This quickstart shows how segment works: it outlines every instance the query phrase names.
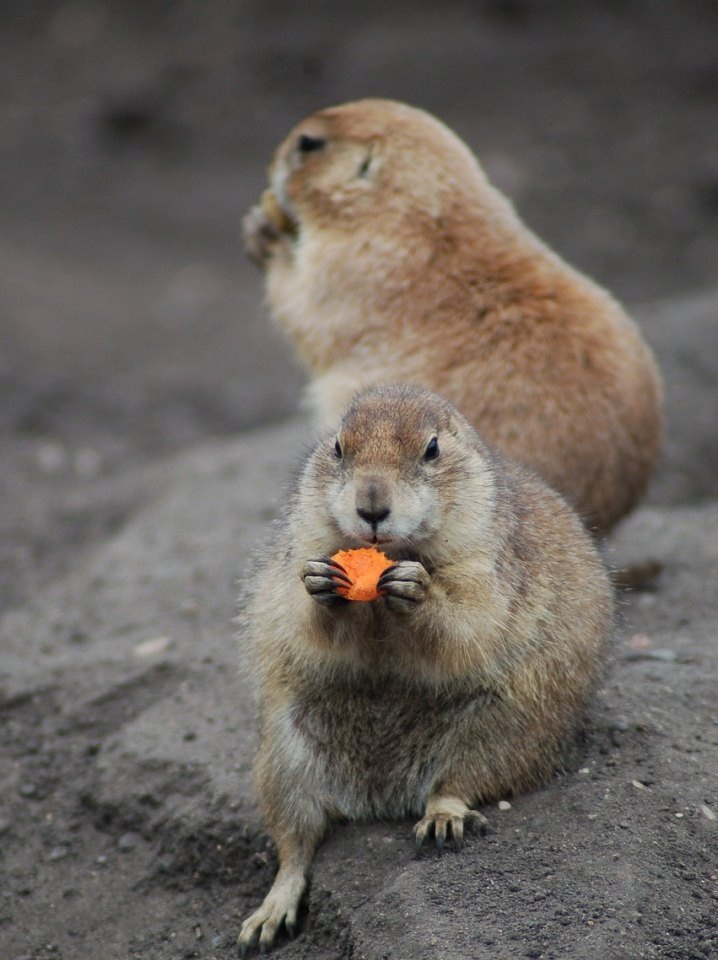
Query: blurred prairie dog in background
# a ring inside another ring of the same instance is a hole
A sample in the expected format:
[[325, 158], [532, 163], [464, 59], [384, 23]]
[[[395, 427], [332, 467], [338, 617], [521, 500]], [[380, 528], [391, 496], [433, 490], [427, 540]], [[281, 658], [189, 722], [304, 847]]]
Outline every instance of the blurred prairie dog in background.
[[424, 385], [452, 401], [488, 441], [504, 454], [533, 468], [573, 505], [589, 528], [603, 534], [635, 506], [645, 489], [659, 455], [661, 428], [661, 385], [652, 355], [634, 324], [609, 294], [558, 257], [521, 222], [508, 201], [490, 184], [468, 147], [439, 120], [416, 108], [387, 100], [364, 100], [318, 111], [298, 124], [279, 147], [270, 169], [270, 189], [244, 219], [247, 253], [265, 268], [267, 299], [273, 315], [290, 338], [310, 374], [309, 399], [318, 422], [331, 424], [354, 393], [370, 384], [402, 381]]
[[[243, 657], [255, 672], [259, 693], [261, 728], [256, 763], [257, 785], [265, 820], [279, 850], [280, 870], [262, 906], [244, 922], [239, 940], [243, 955], [256, 943], [268, 950], [282, 924], [293, 934], [309, 867], [330, 820], [417, 817], [416, 846], [432, 834], [440, 849], [448, 836], [460, 847], [466, 821], [483, 821], [473, 806], [530, 789], [550, 778], [603, 672], [610, 636], [612, 592], [591, 538], [567, 503], [531, 472], [494, 454], [450, 403], [422, 389], [392, 386], [372, 389], [352, 402], [337, 431], [319, 442], [302, 469], [271, 548], [253, 573], [245, 611], [248, 645]], [[382, 595], [370, 602], [349, 602], [338, 593], [345, 573], [330, 557], [339, 550], [376, 546], [394, 562], [378, 581]]]

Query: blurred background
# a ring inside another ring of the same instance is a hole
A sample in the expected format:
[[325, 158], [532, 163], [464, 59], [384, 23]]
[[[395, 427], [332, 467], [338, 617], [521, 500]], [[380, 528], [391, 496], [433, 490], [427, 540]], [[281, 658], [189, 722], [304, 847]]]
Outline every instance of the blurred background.
[[262, 306], [262, 275], [244, 259], [239, 234], [241, 216], [260, 194], [270, 153], [297, 119], [319, 107], [372, 94], [401, 99], [435, 112], [474, 148], [494, 182], [512, 198], [525, 221], [569, 260], [612, 289], [630, 307], [714, 287], [718, 281], [718, 5], [712, 0], [476, 0], [472, 2], [292, 3], [287, 0], [106, 0], [0, 3], [0, 469], [4, 504], [0, 521], [0, 602], [14, 604], [62, 570], [68, 556], [113, 528], [129, 507], [114, 481], [133, 469], [207, 438], [232, 434], [296, 411], [303, 376]]

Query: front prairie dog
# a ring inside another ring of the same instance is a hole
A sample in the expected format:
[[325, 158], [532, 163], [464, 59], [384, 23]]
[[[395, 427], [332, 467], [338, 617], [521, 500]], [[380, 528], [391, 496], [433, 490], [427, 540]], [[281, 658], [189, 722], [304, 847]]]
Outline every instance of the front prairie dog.
[[[440, 849], [448, 834], [460, 846], [465, 820], [484, 820], [472, 807], [529, 789], [550, 778], [602, 672], [609, 642], [612, 597], [607, 577], [588, 533], [562, 498], [522, 467], [501, 461], [448, 402], [420, 388], [389, 386], [370, 390], [350, 404], [338, 432], [323, 439], [306, 460], [271, 549], [252, 582], [246, 613], [250, 647], [244, 656], [256, 672], [262, 721], [255, 775], [264, 816], [279, 851], [279, 873], [263, 904], [243, 925], [239, 942], [244, 952], [255, 942], [268, 949], [283, 922], [292, 934], [312, 857], [331, 820], [418, 817], [417, 846], [432, 832]], [[349, 602], [336, 592], [343, 572], [329, 559], [337, 550], [375, 545], [396, 563], [379, 580], [384, 595], [370, 603]]]
[[403, 381], [424, 385], [449, 399], [503, 453], [532, 467], [572, 503], [589, 527], [604, 533], [629, 511], [643, 494], [659, 453], [661, 426], [661, 388], [654, 360], [635, 325], [608, 293], [564, 262], [524, 226], [505, 197], [492, 187], [468, 147], [442, 123], [423, 111], [393, 101], [365, 100], [319, 111], [301, 122], [278, 148], [269, 172], [275, 217], [256, 206], [244, 220], [245, 239], [249, 255], [265, 267], [268, 304], [311, 374], [309, 400], [319, 420], [328, 425], [357, 391], [371, 384]]

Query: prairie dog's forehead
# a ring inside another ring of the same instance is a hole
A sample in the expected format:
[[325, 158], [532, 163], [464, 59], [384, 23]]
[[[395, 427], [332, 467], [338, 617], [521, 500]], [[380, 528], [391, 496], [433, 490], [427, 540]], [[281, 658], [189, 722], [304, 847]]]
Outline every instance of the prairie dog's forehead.
[[279, 149], [278, 155], [284, 154], [293, 147], [302, 135], [336, 141], [368, 142], [385, 139], [410, 130], [415, 131], [427, 125], [441, 125], [434, 118], [419, 109], [395, 101], [376, 99], [367, 99], [322, 109], [302, 119], [291, 131]]
[[293, 127], [277, 150], [274, 162], [280, 161], [294, 151], [301, 137], [309, 137], [315, 140], [323, 140], [335, 142], [348, 140], [361, 141], [362, 139], [371, 140], [377, 133], [376, 125], [368, 122], [368, 118], [362, 118], [361, 113], [347, 112], [343, 107], [323, 109], [306, 117]]
[[309, 132], [313, 129], [327, 136], [343, 139], [367, 140], [388, 134], [406, 114], [418, 114], [419, 112], [410, 107], [390, 101], [374, 100], [362, 100], [320, 110], [301, 121], [295, 129], [297, 133]]
[[427, 392], [406, 388], [378, 388], [360, 396], [353, 401], [342, 418], [339, 432], [343, 443], [358, 450], [369, 446], [408, 451], [420, 448], [430, 435], [448, 427], [450, 423], [452, 410], [449, 404]]

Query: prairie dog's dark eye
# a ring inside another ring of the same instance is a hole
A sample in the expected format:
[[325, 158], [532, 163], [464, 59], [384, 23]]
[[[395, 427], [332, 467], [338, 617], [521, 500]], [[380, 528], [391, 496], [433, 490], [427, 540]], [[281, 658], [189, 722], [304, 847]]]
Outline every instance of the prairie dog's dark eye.
[[437, 437], [432, 437], [427, 446], [424, 453], [424, 460], [426, 461], [435, 460], [439, 455], [439, 446]]
[[339, 439], [336, 439], [334, 447], [334, 455], [337, 459], [341, 459], [343, 455], [342, 448]]
[[309, 153], [323, 149], [326, 144], [326, 139], [313, 137], [305, 134], [301, 134], [298, 139], [297, 144], [297, 148], [300, 153]]

